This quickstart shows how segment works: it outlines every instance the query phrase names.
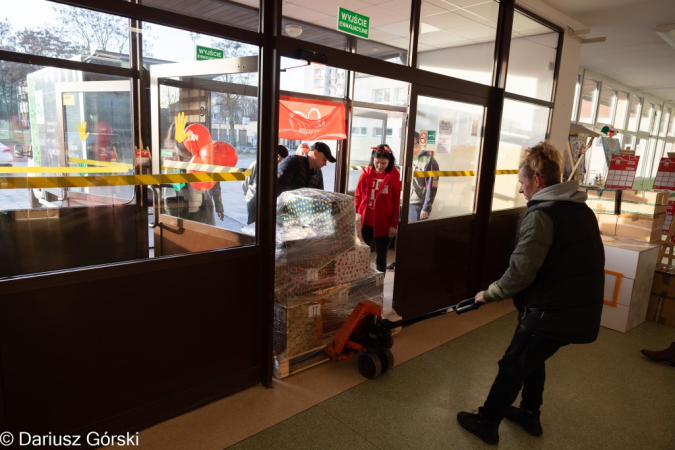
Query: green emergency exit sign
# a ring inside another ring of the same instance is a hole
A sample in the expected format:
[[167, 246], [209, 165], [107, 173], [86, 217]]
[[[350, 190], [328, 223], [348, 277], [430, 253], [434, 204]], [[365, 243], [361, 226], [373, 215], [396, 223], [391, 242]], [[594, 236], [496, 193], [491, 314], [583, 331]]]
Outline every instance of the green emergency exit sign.
[[368, 39], [369, 33], [369, 28], [370, 20], [368, 16], [365, 16], [341, 7], [339, 7], [338, 16], [337, 30], [341, 32], [349, 34], [366, 39]]
[[224, 55], [223, 50], [196, 45], [196, 60], [204, 60], [223, 59]]

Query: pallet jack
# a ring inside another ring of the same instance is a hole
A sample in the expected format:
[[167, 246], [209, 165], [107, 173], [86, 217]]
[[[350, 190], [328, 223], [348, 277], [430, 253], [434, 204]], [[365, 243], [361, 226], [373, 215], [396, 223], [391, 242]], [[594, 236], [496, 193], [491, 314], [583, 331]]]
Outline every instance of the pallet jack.
[[358, 361], [359, 372], [368, 379], [374, 379], [394, 366], [394, 357], [390, 349], [393, 345], [392, 330], [396, 328], [423, 320], [452, 312], [460, 314], [477, 309], [485, 303], [475, 302], [475, 298], [461, 300], [458, 304], [407, 320], [390, 321], [381, 317], [381, 307], [369, 300], [359, 302], [344, 324], [336, 334], [334, 340], [328, 345], [324, 351], [333, 361], [340, 361], [352, 358], [361, 351]]

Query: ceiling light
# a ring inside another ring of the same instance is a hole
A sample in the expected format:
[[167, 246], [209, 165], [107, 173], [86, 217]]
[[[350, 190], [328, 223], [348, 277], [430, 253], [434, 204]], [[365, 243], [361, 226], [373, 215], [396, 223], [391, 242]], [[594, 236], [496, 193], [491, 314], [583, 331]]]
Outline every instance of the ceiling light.
[[669, 24], [661, 25], [657, 26], [654, 31], [658, 35], [667, 42], [670, 46], [675, 47], [675, 23]]
[[301, 35], [303, 31], [303, 30], [302, 26], [295, 24], [289, 24], [285, 26], [285, 33], [292, 37], [297, 37]]

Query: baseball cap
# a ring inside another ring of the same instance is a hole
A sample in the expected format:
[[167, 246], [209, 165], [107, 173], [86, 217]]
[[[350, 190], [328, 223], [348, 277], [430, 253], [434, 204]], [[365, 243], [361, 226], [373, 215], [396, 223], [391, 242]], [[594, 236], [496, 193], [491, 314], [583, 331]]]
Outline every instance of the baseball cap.
[[326, 144], [322, 142], [316, 142], [311, 148], [311, 150], [315, 150], [324, 154], [329, 162], [334, 163], [336, 162], [336, 160], [333, 156], [330, 149], [327, 144]]

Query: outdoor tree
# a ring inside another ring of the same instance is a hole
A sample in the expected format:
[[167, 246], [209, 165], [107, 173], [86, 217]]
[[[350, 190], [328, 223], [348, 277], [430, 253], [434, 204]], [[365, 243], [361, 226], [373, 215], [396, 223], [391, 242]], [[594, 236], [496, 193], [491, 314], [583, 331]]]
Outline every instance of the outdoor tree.
[[64, 6], [54, 6], [53, 8], [58, 17], [58, 23], [64, 24], [58, 30], [57, 34], [65, 38], [69, 38], [76, 41], [82, 48], [84, 54], [92, 53], [97, 50], [110, 51], [124, 54], [128, 54], [128, 41], [129, 37], [128, 20], [120, 17], [89, 10]]

